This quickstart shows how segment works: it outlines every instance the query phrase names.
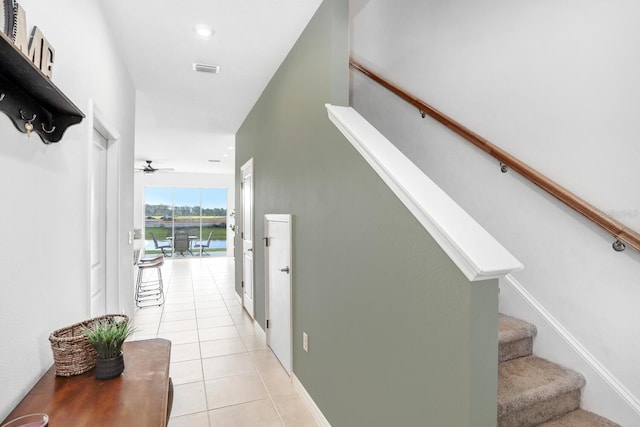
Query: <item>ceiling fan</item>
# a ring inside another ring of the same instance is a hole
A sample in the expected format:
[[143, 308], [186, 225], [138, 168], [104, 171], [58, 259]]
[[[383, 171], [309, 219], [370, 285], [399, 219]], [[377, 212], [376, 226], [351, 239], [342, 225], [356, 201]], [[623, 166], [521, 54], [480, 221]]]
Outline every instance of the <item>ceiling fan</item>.
[[174, 171], [174, 169], [172, 168], [155, 168], [151, 165], [152, 161], [150, 160], [146, 160], [146, 165], [142, 168], [136, 168], [135, 170], [138, 172], [142, 172], [146, 175], [151, 175], [157, 172], [167, 172]]

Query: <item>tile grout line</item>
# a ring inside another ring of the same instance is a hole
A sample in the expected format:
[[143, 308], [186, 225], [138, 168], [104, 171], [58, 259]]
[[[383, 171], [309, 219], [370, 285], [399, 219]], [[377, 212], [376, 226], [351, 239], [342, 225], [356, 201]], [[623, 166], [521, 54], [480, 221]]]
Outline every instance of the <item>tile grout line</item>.
[[[198, 317], [198, 311], [196, 301], [195, 290], [193, 284], [193, 277], [191, 283], [191, 291], [193, 300], [197, 334], [198, 340], [198, 346], [200, 365], [200, 370], [202, 377], [202, 383], [204, 395], [206, 411], [205, 410], [207, 421], [207, 426], [211, 427], [211, 423], [209, 411], [209, 399], [208, 399], [206, 383], [204, 376], [204, 369], [203, 362], [201, 341], [200, 336], [200, 331]], [[191, 273], [193, 274], [191, 262], [189, 265]]]
[[269, 399], [282, 425], [282, 426], [286, 426], [284, 419], [274, 400], [273, 399], [273, 395], [267, 386], [266, 382], [262, 374], [255, 363], [255, 362], [251, 356], [249, 355], [260, 378], [267, 393], [269, 397]]

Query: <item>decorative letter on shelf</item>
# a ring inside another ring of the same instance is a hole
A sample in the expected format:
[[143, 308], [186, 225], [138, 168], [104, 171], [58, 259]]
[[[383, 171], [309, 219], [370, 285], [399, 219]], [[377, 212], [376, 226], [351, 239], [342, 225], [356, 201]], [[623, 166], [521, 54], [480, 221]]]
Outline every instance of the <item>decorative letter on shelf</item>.
[[48, 144], [60, 141], [64, 133], [69, 126], [80, 123], [85, 116], [51, 81], [55, 51], [43, 35], [38, 27], [34, 27], [31, 38], [27, 44], [26, 17], [24, 10], [12, 0], [0, 0], [0, 9], [2, 20], [0, 24], [0, 110], [8, 116], [18, 130], [29, 135], [34, 132], [38, 134], [44, 143]]

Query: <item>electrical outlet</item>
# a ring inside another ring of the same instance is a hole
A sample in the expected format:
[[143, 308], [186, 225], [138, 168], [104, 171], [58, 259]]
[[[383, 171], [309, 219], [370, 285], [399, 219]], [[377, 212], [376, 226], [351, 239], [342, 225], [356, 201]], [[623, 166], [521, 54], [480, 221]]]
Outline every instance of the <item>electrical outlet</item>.
[[306, 352], [310, 351], [309, 350], [309, 338], [307, 333], [305, 332], [303, 332], [303, 350]]

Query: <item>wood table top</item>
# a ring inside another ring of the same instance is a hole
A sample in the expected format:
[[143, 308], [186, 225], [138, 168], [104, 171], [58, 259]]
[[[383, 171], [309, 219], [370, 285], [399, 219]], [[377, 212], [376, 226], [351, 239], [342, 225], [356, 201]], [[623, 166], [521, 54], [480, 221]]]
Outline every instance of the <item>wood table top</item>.
[[169, 370], [171, 342], [164, 339], [152, 339], [148, 340], [126, 342], [123, 347], [125, 369], [122, 375], [113, 379], [101, 381], [95, 378], [95, 368], [81, 375], [66, 377], [55, 377], [55, 367], [51, 367], [27, 395], [0, 425], [25, 414], [44, 412], [49, 415], [49, 427], [150, 426], [166, 426], [169, 401]]

